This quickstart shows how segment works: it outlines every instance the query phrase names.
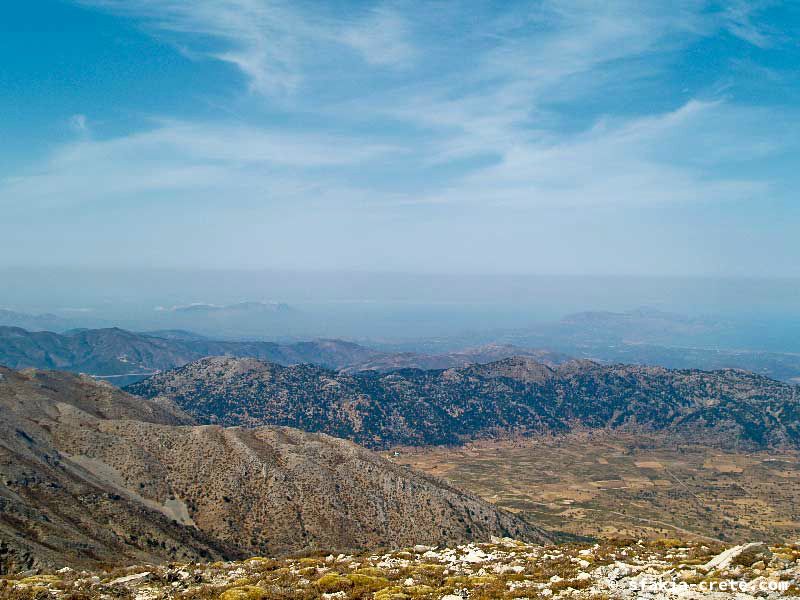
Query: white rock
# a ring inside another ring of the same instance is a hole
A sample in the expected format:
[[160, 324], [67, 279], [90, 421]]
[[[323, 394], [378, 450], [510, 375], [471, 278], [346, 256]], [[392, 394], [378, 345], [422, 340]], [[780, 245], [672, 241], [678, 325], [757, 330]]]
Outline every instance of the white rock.
[[461, 557], [461, 561], [475, 564], [484, 562], [487, 558], [487, 556], [482, 550], [475, 548], [477, 549], [471, 549], [468, 553]]
[[343, 600], [347, 597], [347, 593], [343, 591], [337, 591], [339, 592], [325, 593], [322, 594], [322, 600]]
[[521, 573], [525, 571], [525, 567], [521, 565], [512, 565], [496, 564], [492, 569], [494, 573], [501, 574], [509, 573], [509, 572], [517, 574]]
[[576, 580], [579, 581], [585, 581], [591, 579], [591, 575], [589, 573], [581, 572], [576, 576]]
[[721, 553], [713, 558], [704, 565], [697, 568], [707, 572], [713, 569], [724, 569], [730, 566], [736, 558], [741, 558], [749, 564], [755, 563], [758, 559], [771, 557], [772, 554], [766, 545], [761, 542], [755, 542], [737, 546], [735, 546]]
[[414, 581], [413, 579], [409, 577], [410, 578], [405, 579], [403, 583], [403, 585], [408, 586], [412, 586], [414, 585]]
[[440, 600], [464, 600], [459, 596], [451, 594], [441, 596]]
[[143, 572], [117, 578], [109, 582], [109, 585], [113, 586], [115, 585], [128, 584], [147, 580], [151, 576], [151, 572]]

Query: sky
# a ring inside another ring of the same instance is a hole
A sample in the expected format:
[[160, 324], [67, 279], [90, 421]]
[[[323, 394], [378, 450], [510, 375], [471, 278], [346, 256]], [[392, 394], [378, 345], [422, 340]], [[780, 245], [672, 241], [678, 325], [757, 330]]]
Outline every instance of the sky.
[[398, 272], [761, 277], [800, 277], [800, 69], [800, 2], [612, 0], [327, 2], [252, 0], [33, 0], [4, 5], [0, 34], [0, 267], [49, 267], [337, 270]]

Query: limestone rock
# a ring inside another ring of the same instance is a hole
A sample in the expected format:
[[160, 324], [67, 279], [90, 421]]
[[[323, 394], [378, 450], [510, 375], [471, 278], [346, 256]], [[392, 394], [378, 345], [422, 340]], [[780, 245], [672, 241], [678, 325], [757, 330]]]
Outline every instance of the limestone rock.
[[719, 554], [698, 569], [708, 572], [715, 569], [720, 570], [725, 569], [735, 564], [750, 566], [763, 559], [768, 559], [773, 555], [764, 542], [754, 542], [742, 545], [735, 546]]

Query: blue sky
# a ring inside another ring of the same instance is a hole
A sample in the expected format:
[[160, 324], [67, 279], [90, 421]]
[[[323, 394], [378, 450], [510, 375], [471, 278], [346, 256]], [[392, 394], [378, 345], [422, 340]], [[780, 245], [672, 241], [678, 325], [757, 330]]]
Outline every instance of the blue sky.
[[0, 23], [0, 265], [334, 269], [437, 272], [772, 276], [800, 276], [800, 208], [796, 189], [800, 180], [800, 4], [792, 2], [619, 1], [459, 2], [275, 2], [268, 0], [38, 0], [8, 3]]

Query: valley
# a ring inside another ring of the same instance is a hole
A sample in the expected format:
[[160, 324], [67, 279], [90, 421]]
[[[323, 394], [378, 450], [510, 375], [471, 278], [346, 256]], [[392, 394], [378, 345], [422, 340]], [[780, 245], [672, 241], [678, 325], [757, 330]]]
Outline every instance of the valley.
[[539, 437], [501, 441], [476, 441], [460, 447], [410, 448], [401, 446], [383, 454], [390, 460], [439, 476], [481, 497], [551, 529], [586, 536], [659, 539], [664, 536], [731, 543], [756, 539], [776, 542], [800, 537], [800, 454], [796, 451], [749, 451], [715, 447], [654, 434], [627, 434], [620, 432], [581, 432], [559, 437]]

